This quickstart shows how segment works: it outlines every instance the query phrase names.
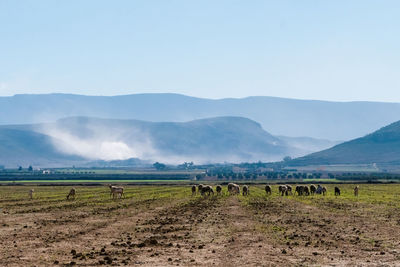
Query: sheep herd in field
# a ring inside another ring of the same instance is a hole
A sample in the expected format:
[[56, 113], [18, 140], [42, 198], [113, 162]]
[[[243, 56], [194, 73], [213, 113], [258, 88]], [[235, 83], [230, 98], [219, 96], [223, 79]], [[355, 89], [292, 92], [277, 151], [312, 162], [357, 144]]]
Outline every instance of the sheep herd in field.
[[[327, 193], [327, 187], [319, 185], [316, 186], [312, 184], [310, 186], [306, 185], [297, 185], [293, 191], [293, 187], [287, 184], [285, 185], [278, 185], [278, 194], [282, 196], [294, 195], [297, 193], [298, 196], [307, 196], [316, 194], [325, 196]], [[214, 188], [210, 185], [206, 185], [201, 184], [197, 185], [194, 185], [191, 187], [192, 195], [196, 195], [197, 193], [203, 196], [207, 196], [214, 195]], [[124, 187], [120, 186], [112, 186], [110, 183], [108, 186], [110, 190], [110, 198], [115, 199], [120, 199], [125, 196], [124, 193]], [[233, 183], [229, 183], [227, 187], [228, 193], [230, 195], [240, 195], [240, 185]], [[75, 200], [76, 192], [76, 188], [71, 188], [66, 198], [68, 200]], [[242, 185], [242, 196], [248, 196], [250, 192], [248, 185]], [[264, 189], [267, 195], [272, 195], [272, 189], [271, 185], [266, 185]], [[222, 195], [222, 185], [218, 185], [215, 187], [217, 195]], [[340, 196], [341, 192], [339, 187], [335, 186], [334, 189], [334, 196]], [[30, 189], [28, 192], [30, 201], [34, 199], [34, 189]], [[359, 192], [359, 187], [358, 185], [354, 187], [354, 196], [358, 196]]]
[[[199, 184], [198, 186], [194, 185], [191, 187], [192, 191], [192, 195], [196, 195], [197, 193], [203, 196], [207, 196], [214, 195], [214, 191], [212, 186], [211, 185], [207, 185]], [[233, 194], [240, 194], [240, 186], [236, 184], [232, 183], [228, 183], [228, 193], [232, 195]], [[222, 194], [222, 186], [218, 184], [215, 188], [218, 196]], [[248, 186], [243, 186], [243, 194], [244, 196], [249, 194], [249, 190]]]
[[[287, 184], [285, 185], [278, 185], [278, 194], [282, 196], [294, 195], [296, 194], [299, 196], [321, 195], [325, 196], [327, 193], [327, 187], [319, 185], [316, 186], [312, 184], [310, 186], [306, 185], [297, 185], [294, 189], [293, 193], [293, 187]], [[211, 185], [206, 185], [201, 184], [197, 185], [192, 185], [192, 195], [196, 195], [196, 192], [203, 196], [207, 196], [214, 195], [213, 189]], [[228, 194], [231, 195], [240, 194], [240, 186], [234, 183], [229, 183], [227, 187]], [[249, 196], [249, 185], [242, 185], [242, 196]], [[265, 191], [267, 195], [272, 195], [272, 189], [271, 185], [265, 185]], [[336, 186], [334, 188], [334, 196], [340, 196], [340, 188]], [[216, 188], [217, 194], [220, 195], [222, 191], [222, 186], [217, 184]], [[354, 196], [358, 196], [359, 192], [359, 187], [358, 185], [354, 187]]]

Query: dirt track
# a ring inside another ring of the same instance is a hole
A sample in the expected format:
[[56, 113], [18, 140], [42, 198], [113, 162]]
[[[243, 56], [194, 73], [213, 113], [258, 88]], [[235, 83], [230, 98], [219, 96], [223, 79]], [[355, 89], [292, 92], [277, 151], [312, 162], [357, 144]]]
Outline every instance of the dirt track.
[[2, 265], [7, 266], [81, 265], [86, 266], [109, 264], [117, 266], [132, 265], [162, 266], [171, 265], [189, 266], [198, 265], [237, 266], [241, 265], [264, 266], [400, 266], [400, 219], [398, 203], [391, 205], [317, 198], [309, 199], [298, 197], [265, 197], [261, 188], [254, 188], [250, 197], [234, 196], [212, 197], [191, 197], [188, 188], [169, 189], [153, 190], [150, 198], [144, 189], [140, 196], [135, 190], [125, 200], [113, 201], [103, 197], [91, 197], [91, 189], [86, 189], [87, 198], [74, 201], [65, 201], [57, 195], [51, 198], [31, 201], [3, 198], [0, 202], [3, 206], [0, 222], [0, 252]]

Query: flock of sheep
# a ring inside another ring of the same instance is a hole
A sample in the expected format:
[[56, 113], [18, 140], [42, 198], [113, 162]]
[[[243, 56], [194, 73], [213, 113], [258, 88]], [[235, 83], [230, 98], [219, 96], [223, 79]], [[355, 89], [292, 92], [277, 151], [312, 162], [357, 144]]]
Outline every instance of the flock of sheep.
[[[312, 184], [310, 186], [306, 185], [297, 185], [295, 188], [295, 192], [300, 196], [306, 196], [318, 194], [326, 196], [327, 192], [327, 187], [319, 185], [316, 186]], [[202, 195], [202, 196], [207, 195], [209, 196], [214, 194], [213, 186], [200, 184], [198, 185], [192, 185], [192, 195], [196, 195], [196, 192]], [[279, 185], [278, 191], [281, 196], [287, 195], [293, 195], [293, 187], [290, 185]], [[229, 194], [240, 194], [240, 186], [234, 183], [229, 183], [227, 188]], [[249, 193], [249, 188], [246, 184], [242, 188], [242, 195], [246, 197]], [[269, 184], [265, 186], [265, 191], [267, 195], [272, 195], [272, 188]], [[334, 196], [340, 196], [340, 188], [335, 185], [334, 192]], [[216, 186], [216, 191], [218, 195], [222, 193], [222, 187], [219, 185]], [[354, 195], [358, 197], [359, 190], [359, 186], [354, 186]]]
[[[319, 194], [326, 195], [327, 191], [326, 187], [320, 185], [316, 186], [312, 184], [311, 186], [303, 185], [297, 185], [295, 188], [295, 192], [300, 196], [306, 196], [310, 195]], [[198, 193], [203, 196], [208, 195], [206, 196], [214, 195], [214, 188], [210, 185], [206, 185], [201, 184], [197, 185], [192, 185], [192, 195]], [[114, 199], [120, 198], [124, 197], [124, 188], [120, 186], [116, 186], [108, 185], [110, 189], [110, 196]], [[278, 190], [280, 195], [283, 196], [293, 195], [293, 189], [291, 185], [279, 185]], [[227, 187], [229, 195], [240, 194], [240, 186], [234, 183], [229, 183]], [[67, 200], [71, 199], [75, 199], [76, 192], [76, 188], [71, 188], [66, 198]], [[242, 188], [242, 195], [245, 196], [249, 195], [249, 188], [246, 184]], [[265, 191], [267, 195], [272, 195], [272, 188], [269, 184], [265, 186]], [[222, 192], [222, 188], [221, 184], [216, 186], [216, 191], [219, 196]], [[334, 189], [335, 196], [340, 196], [340, 189], [336, 186]], [[354, 195], [358, 197], [359, 190], [359, 186], [354, 187]], [[34, 189], [29, 189], [29, 197], [32, 201], [33, 197]]]
[[[202, 195], [202, 196], [206, 195], [211, 196], [209, 195], [214, 195], [214, 191], [212, 186], [210, 185], [206, 185], [201, 184], [197, 185], [193, 185], [192, 188], [192, 195], [196, 195], [196, 192]], [[240, 194], [240, 186], [234, 183], [229, 183], [228, 186], [228, 193], [231, 194]], [[243, 196], [247, 196], [249, 193], [249, 187], [245, 184], [242, 189], [242, 192]], [[222, 192], [222, 188], [221, 184], [216, 186], [216, 191], [219, 196]]]

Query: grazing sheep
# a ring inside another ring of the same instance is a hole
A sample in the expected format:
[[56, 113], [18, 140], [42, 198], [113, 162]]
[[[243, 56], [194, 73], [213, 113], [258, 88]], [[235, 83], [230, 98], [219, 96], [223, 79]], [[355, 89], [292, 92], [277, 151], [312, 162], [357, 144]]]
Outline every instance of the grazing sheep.
[[249, 187], [246, 185], [244, 185], [242, 191], [242, 195], [244, 196], [248, 196], [249, 192]]
[[308, 196], [310, 195], [310, 190], [308, 186], [304, 186], [303, 189], [305, 195]]
[[203, 184], [199, 184], [197, 188], [198, 188], [198, 193], [200, 193], [201, 194], [203, 186], [205, 186]]
[[120, 199], [121, 198], [124, 196], [124, 188], [122, 187], [118, 187], [110, 185], [109, 184], [110, 192], [110, 198], [112, 194], [113, 199], [118, 198], [118, 194]]
[[292, 194], [292, 186], [290, 185], [286, 185], [287, 191], [286, 190], [286, 195], [290, 194], [291, 196]]
[[334, 191], [335, 196], [340, 196], [340, 190], [337, 186], [336, 188], [335, 186]]
[[216, 191], [218, 195], [220, 195], [222, 191], [222, 187], [219, 185], [216, 186]]
[[358, 196], [359, 190], [359, 186], [357, 185], [354, 189], [354, 196]]
[[228, 192], [231, 194], [240, 194], [240, 189], [239, 185], [233, 183], [229, 183], [228, 186]]
[[235, 185], [233, 189], [234, 193], [236, 194], [240, 194], [240, 186], [236, 184]]
[[315, 194], [317, 189], [315, 185], [311, 184], [310, 187], [310, 191], [311, 195], [314, 195]]
[[279, 193], [282, 197], [285, 193], [287, 196], [287, 187], [285, 185], [281, 185], [278, 187]]
[[327, 192], [327, 188], [326, 187], [322, 187], [322, 194], [325, 196]]
[[322, 194], [322, 189], [323, 189], [321, 185], [318, 185], [316, 190], [315, 193], [318, 194]]
[[302, 196], [304, 191], [304, 186], [300, 185], [296, 186], [295, 192], [296, 191], [298, 195], [298, 196]]
[[265, 188], [266, 194], [267, 194], [271, 195], [272, 193], [272, 189], [270, 185], [266, 185]]
[[29, 192], [29, 197], [31, 201], [33, 198], [34, 189], [30, 189]]
[[68, 201], [70, 198], [70, 197], [74, 199], [75, 201], [76, 190], [75, 188], [71, 188], [66, 198]]
[[201, 195], [203, 195], [204, 196], [207, 192], [209, 197], [211, 194], [214, 195], [214, 192], [212, 186], [208, 185], [204, 185], [202, 188]]
[[191, 188], [192, 192], [192, 195], [195, 195], [196, 193], [196, 187], [194, 184]]
[[233, 183], [228, 183], [228, 187], [226, 188], [228, 188], [228, 192], [231, 193], [233, 188], [235, 184]]

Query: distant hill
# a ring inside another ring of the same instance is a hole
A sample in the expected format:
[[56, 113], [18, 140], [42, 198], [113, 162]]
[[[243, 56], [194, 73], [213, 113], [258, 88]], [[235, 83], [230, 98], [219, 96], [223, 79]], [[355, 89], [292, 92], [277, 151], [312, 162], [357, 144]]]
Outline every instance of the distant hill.
[[0, 128], [0, 164], [9, 167], [17, 167], [20, 165], [26, 167], [29, 165], [38, 166], [42, 166], [44, 165], [49, 167], [59, 165], [57, 164], [68, 165], [72, 165], [82, 160], [81, 157], [74, 155], [67, 155], [57, 150], [53, 145], [53, 140], [50, 136], [30, 131]]
[[118, 160], [135, 159], [129, 162], [142, 163], [138, 159], [153, 162], [157, 161], [174, 164], [186, 161], [192, 161], [199, 163], [259, 161], [273, 161], [280, 160], [285, 156], [301, 152], [296, 148], [292, 148], [285, 142], [265, 131], [259, 123], [242, 117], [220, 117], [197, 120], [186, 122], [149, 122], [137, 120], [125, 120], [103, 119], [84, 117], [70, 117], [51, 123], [15, 125], [6, 125], [0, 126], [0, 132], [3, 136], [2, 141], [0, 164], [8, 166], [11, 164], [45, 166], [46, 164], [55, 165], [64, 162], [68, 166], [74, 164], [87, 166], [91, 162], [96, 165], [123, 164], [130, 163], [125, 161], [118, 162]]
[[291, 156], [295, 156], [296, 157], [305, 155], [318, 151], [324, 150], [328, 148], [330, 148], [338, 144], [343, 143], [340, 141], [332, 141], [324, 139], [320, 139], [307, 137], [295, 137], [279, 136], [275, 136], [278, 138], [282, 141], [286, 143], [286, 145], [292, 149], [292, 153], [290, 153]]
[[182, 123], [176, 122], [150, 122], [135, 120], [117, 120], [82, 117], [73, 117], [59, 120], [55, 123], [36, 125], [31, 129], [54, 137], [62, 142], [55, 142], [55, 146], [65, 153], [81, 156], [87, 158], [109, 160], [132, 158], [148, 159], [170, 163], [180, 163], [186, 161], [193, 161], [197, 163], [212, 162], [235, 162], [261, 160], [270, 161], [281, 159], [290, 152], [290, 148], [283, 142], [262, 129], [261, 125], [249, 119], [238, 117], [221, 117], [197, 120]]
[[344, 164], [371, 164], [375, 163], [383, 165], [400, 165], [400, 120], [368, 135], [335, 146], [329, 149], [311, 154], [300, 158], [295, 159], [290, 163], [295, 166], [304, 165], [321, 165]]
[[120, 96], [89, 96], [62, 94], [48, 94], [46, 95], [18, 95], [10, 97], [0, 97], [0, 124], [25, 124], [51, 122], [61, 118], [73, 116], [84, 116], [115, 119], [133, 119], [158, 122], [182, 122], [211, 117], [228, 116], [234, 116], [245, 117], [260, 123], [263, 128], [275, 135], [281, 135], [295, 137], [302, 136], [333, 140], [348, 140], [359, 137], [390, 123], [400, 120], [400, 103], [354, 102], [336, 102], [301, 100], [259, 96], [237, 99], [223, 99], [215, 100], [198, 98], [175, 94], [140, 94]]

